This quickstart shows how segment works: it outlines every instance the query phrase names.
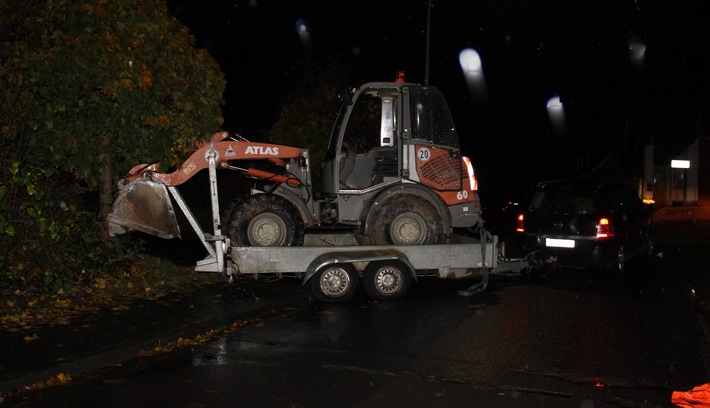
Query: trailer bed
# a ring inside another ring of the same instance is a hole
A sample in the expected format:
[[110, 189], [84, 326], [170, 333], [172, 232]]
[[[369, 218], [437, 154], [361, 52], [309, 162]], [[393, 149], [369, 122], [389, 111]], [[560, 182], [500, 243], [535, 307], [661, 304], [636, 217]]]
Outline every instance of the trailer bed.
[[231, 247], [229, 251], [231, 262], [232, 272], [238, 274], [304, 274], [305, 281], [325, 265], [333, 263], [351, 263], [361, 272], [369, 262], [384, 260], [399, 260], [407, 264], [419, 276], [434, 274], [442, 278], [464, 278], [472, 276], [479, 276], [485, 262], [485, 268], [492, 269], [497, 267], [497, 237], [483, 244], [478, 240], [468, 240], [464, 243], [430, 245], [388, 246], [360, 246], [347, 234], [307, 234], [303, 246], [297, 247]]

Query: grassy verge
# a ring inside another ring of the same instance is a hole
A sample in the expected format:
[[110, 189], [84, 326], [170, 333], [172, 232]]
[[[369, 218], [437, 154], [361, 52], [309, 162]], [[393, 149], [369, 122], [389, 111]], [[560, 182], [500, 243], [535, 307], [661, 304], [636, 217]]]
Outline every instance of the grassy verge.
[[132, 303], [139, 300], [157, 300], [168, 295], [190, 292], [202, 286], [217, 282], [223, 279], [219, 274], [209, 274], [195, 273], [192, 266], [181, 266], [163, 258], [145, 256], [134, 260], [125, 270], [113, 276], [107, 276], [96, 279], [81, 280], [69, 289], [51, 293], [29, 293], [19, 290], [3, 293], [0, 302], [0, 330], [14, 332], [43, 326], [68, 324], [73, 318], [102, 310], [126, 310]]

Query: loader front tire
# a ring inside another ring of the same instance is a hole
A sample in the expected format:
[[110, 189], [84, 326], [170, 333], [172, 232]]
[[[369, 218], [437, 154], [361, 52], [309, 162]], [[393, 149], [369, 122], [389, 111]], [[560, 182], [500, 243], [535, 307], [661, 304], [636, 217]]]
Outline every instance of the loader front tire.
[[282, 197], [270, 194], [259, 194], [249, 198], [233, 211], [228, 222], [228, 233], [233, 246], [262, 246], [266, 247], [285, 246], [299, 246], [303, 244], [304, 228], [302, 220], [297, 210], [289, 201]]
[[235, 198], [230, 200], [224, 205], [221, 208], [220, 223], [220, 227], [223, 234], [228, 233], [229, 229], [229, 222], [234, 211], [238, 207], [245, 201], [240, 198]]

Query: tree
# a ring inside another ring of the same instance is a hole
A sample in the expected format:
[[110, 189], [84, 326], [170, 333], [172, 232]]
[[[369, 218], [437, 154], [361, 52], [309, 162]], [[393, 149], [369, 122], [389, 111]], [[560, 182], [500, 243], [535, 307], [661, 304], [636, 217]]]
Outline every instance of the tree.
[[337, 97], [340, 92], [346, 89], [349, 84], [349, 73], [337, 59], [328, 58], [313, 62], [302, 67], [300, 76], [293, 87], [280, 98], [277, 118], [269, 134], [270, 140], [275, 143], [299, 147], [308, 147], [310, 151], [312, 167], [317, 175], [325, 156], [337, 106]]
[[[164, 0], [31, 0], [24, 2], [0, 0], [0, 130], [2, 137], [0, 148], [0, 238], [3, 253], [13, 255], [0, 266], [33, 263], [26, 259], [20, 261], [22, 254], [47, 253], [53, 243], [66, 250], [68, 241], [86, 250], [84, 239], [95, 234], [97, 208], [102, 217], [109, 210], [116, 181], [134, 164], [152, 161], [175, 163], [196, 140], [212, 134], [222, 123], [221, 104], [225, 81], [217, 63], [205, 50], [195, 49], [193, 38], [185, 27], [169, 15]], [[99, 208], [84, 198], [98, 196]]]

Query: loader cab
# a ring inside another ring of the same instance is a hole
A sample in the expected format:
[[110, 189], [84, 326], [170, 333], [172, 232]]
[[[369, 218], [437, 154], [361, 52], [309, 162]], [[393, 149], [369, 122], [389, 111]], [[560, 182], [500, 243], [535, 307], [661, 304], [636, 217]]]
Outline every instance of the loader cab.
[[324, 193], [339, 194], [354, 193], [372, 189], [383, 183], [391, 182], [400, 176], [399, 154], [397, 148], [399, 118], [401, 114], [400, 92], [401, 84], [372, 83], [364, 85], [353, 93], [351, 98], [345, 98], [335, 123], [323, 168], [321, 173]]
[[435, 87], [396, 82], [392, 83], [368, 83], [357, 89], [345, 97], [334, 126], [322, 171], [322, 191], [327, 194], [345, 195], [360, 194], [380, 188], [385, 184], [400, 182], [404, 179], [423, 184], [438, 191], [454, 191], [462, 189], [461, 168], [461, 156], [458, 136], [446, 101], [442, 93]]

